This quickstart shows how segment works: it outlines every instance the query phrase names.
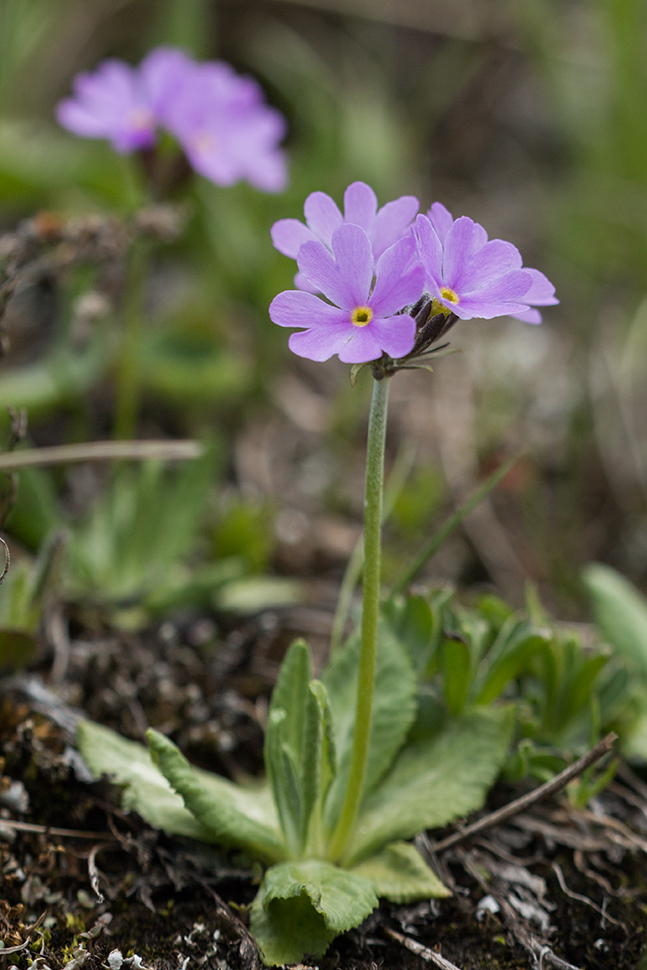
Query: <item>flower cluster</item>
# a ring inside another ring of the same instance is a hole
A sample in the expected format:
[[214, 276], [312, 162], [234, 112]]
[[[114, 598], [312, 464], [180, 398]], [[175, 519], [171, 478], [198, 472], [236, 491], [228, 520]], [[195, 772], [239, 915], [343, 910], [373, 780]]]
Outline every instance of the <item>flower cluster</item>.
[[267, 105], [260, 85], [250, 77], [238, 75], [229, 64], [217, 61], [197, 63], [177, 48], [161, 47], [152, 51], [136, 69], [117, 59], [106, 60], [92, 73], [81, 73], [74, 80], [74, 97], [62, 101], [57, 107], [57, 117], [61, 125], [80, 136], [109, 139], [118, 152], [127, 153], [154, 146], [159, 128], [168, 131], [179, 143], [194, 170], [219, 185], [228, 186], [244, 179], [263, 191], [280, 192], [287, 183], [286, 158], [278, 146], [286, 131], [285, 119], [277, 110]]
[[271, 228], [274, 245], [282, 253], [296, 259], [299, 271], [295, 279], [298, 289], [280, 293], [270, 305], [270, 317], [277, 325], [300, 329], [289, 338], [290, 349], [298, 355], [322, 362], [335, 354], [346, 363], [377, 361], [383, 354], [399, 362], [424, 353], [457, 319], [486, 318], [508, 315], [536, 324], [542, 321], [537, 307], [557, 304], [553, 286], [540, 271], [523, 267], [521, 256], [514, 245], [499, 239], [489, 240], [485, 229], [466, 216], [455, 220], [442, 203], [434, 203], [426, 215], [418, 214], [418, 200], [406, 195], [378, 209], [376, 195], [368, 185], [356, 181], [344, 192], [344, 215], [330, 197], [320, 191], [311, 194], [304, 205], [305, 224], [295, 219], [282, 219]]

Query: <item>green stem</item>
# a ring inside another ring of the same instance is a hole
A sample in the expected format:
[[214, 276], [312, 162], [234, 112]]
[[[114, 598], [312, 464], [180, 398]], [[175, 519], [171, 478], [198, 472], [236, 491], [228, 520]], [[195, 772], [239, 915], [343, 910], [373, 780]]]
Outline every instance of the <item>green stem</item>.
[[346, 792], [338, 821], [330, 842], [328, 856], [331, 861], [337, 861], [342, 857], [355, 824], [363, 793], [371, 734], [380, 598], [381, 560], [381, 536], [385, 442], [389, 379], [374, 381], [368, 433], [364, 519], [364, 568], [360, 655], [359, 659], [356, 710], [352, 750]]
[[[330, 653], [331, 657], [342, 647], [345, 629], [350, 613], [355, 592], [362, 575], [364, 560], [363, 537], [360, 537], [350, 557], [341, 583], [337, 605], [333, 620], [330, 643]], [[399, 450], [384, 488], [383, 517], [383, 525], [386, 523], [402, 491], [413, 466], [415, 451], [410, 445], [406, 445]]]
[[115, 439], [132, 439], [135, 435], [140, 399], [140, 388], [139, 375], [143, 326], [144, 300], [148, 269], [148, 245], [139, 239], [132, 243], [128, 259], [127, 277], [123, 308], [121, 342], [117, 363], [116, 376], [116, 392], [114, 434]]

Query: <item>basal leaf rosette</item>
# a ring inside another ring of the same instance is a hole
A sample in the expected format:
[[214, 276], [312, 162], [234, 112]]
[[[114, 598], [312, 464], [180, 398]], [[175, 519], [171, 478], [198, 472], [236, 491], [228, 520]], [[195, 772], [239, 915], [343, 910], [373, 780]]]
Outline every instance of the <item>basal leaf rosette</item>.
[[326, 855], [348, 769], [348, 750], [352, 729], [358, 646], [357, 638], [336, 655], [319, 681], [313, 679], [309, 648], [301, 640], [292, 645], [285, 658], [270, 706], [265, 751], [269, 784], [253, 787], [235, 783], [191, 766], [170, 739], [154, 731], [148, 731], [150, 750], [86, 720], [80, 724], [78, 738], [81, 752], [95, 775], [108, 774], [123, 787], [123, 806], [137, 811], [151, 824], [172, 833], [239, 850], [268, 866], [252, 908], [250, 927], [267, 965], [297, 962], [307, 953], [321, 955], [338, 934], [360, 924], [383, 897], [399, 903], [447, 895], [448, 891], [408, 840], [423, 828], [439, 826], [480, 807], [507, 754], [511, 721], [506, 708], [482, 708], [453, 719], [440, 733], [410, 744], [405, 740], [415, 717], [416, 680], [409, 655], [386, 623], [382, 623], [378, 643], [375, 702], [366, 788], [355, 828], [343, 858], [334, 864]]

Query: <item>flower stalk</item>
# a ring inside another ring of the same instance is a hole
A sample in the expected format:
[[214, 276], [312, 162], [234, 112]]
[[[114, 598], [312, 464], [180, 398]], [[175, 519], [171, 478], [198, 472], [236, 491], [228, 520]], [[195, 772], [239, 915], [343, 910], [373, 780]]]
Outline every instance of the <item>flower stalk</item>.
[[144, 242], [136, 240], [132, 243], [128, 257], [127, 276], [122, 318], [122, 327], [116, 373], [116, 394], [114, 428], [114, 437], [118, 440], [135, 438], [140, 398], [140, 380], [139, 371], [141, 359], [141, 350], [145, 293], [149, 263], [149, 246]]
[[339, 861], [343, 856], [355, 824], [363, 795], [372, 725], [381, 583], [381, 532], [383, 505], [384, 462], [388, 398], [390, 378], [374, 379], [368, 431], [364, 515], [364, 562], [361, 634], [354, 733], [347, 787], [339, 818], [329, 844], [328, 857], [331, 861]]

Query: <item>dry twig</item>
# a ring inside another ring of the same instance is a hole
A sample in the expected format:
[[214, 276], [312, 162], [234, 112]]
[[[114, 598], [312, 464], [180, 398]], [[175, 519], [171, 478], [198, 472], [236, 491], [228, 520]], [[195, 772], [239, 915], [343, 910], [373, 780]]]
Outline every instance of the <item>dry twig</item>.
[[427, 962], [432, 963], [441, 970], [461, 970], [454, 964], [445, 958], [440, 954], [421, 944], [415, 940], [388, 927], [384, 927], [383, 932], [389, 937], [402, 945]]
[[203, 452], [203, 447], [199, 442], [188, 440], [142, 440], [138, 441], [99, 441], [31, 449], [0, 454], [0, 472], [9, 472], [25, 467], [92, 461], [119, 460], [138, 460], [155, 459], [163, 461], [181, 461], [199, 458]]

